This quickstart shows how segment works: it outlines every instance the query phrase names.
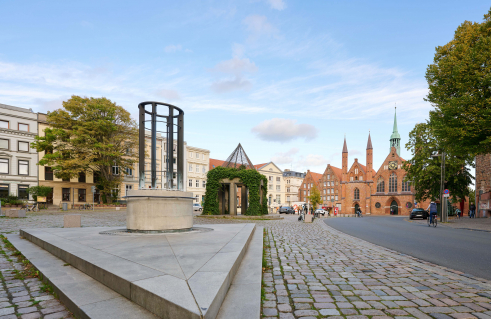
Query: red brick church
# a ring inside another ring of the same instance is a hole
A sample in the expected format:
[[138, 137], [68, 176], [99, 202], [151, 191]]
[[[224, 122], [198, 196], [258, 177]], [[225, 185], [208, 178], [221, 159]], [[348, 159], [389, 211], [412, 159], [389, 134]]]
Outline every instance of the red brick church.
[[[414, 207], [415, 199], [410, 183], [403, 181], [406, 173], [402, 166], [404, 160], [400, 156], [400, 137], [397, 127], [397, 120], [395, 114], [393, 130], [390, 140], [390, 151], [378, 171], [373, 168], [373, 149], [369, 133], [366, 151], [366, 165], [361, 164], [356, 157], [349, 167], [347, 142], [345, 136], [342, 154], [342, 169], [338, 168], [328, 164], [323, 174], [315, 173], [308, 171], [299, 191], [299, 199], [306, 202], [314, 183], [321, 193], [322, 205], [330, 210], [334, 207], [338, 207], [341, 214], [353, 214], [358, 207], [366, 214], [379, 215], [408, 215]], [[417, 206], [426, 208], [429, 203], [421, 203]]]

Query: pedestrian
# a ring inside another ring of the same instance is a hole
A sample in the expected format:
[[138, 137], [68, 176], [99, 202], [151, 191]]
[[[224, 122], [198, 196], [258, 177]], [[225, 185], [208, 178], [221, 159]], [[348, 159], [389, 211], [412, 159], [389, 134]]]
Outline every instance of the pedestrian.
[[469, 207], [469, 217], [471, 218], [475, 218], [475, 214], [476, 206], [475, 207], [474, 203], [470, 203], [472, 204]]
[[459, 220], [461, 216], [461, 212], [459, 208], [455, 207], [455, 211], [457, 215], [457, 216]]

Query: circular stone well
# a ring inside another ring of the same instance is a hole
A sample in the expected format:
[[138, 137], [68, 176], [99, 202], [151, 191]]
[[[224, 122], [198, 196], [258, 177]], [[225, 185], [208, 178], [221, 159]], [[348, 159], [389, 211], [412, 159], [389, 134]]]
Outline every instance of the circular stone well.
[[131, 231], [155, 231], [191, 229], [193, 225], [193, 194], [189, 192], [171, 190], [155, 189], [140, 189], [138, 190], [129, 190], [126, 197], [127, 203], [127, 229]]

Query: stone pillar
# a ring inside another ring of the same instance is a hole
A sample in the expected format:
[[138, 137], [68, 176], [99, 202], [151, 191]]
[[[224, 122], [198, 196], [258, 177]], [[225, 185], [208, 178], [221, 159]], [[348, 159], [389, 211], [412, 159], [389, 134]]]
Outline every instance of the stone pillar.
[[224, 214], [224, 206], [225, 208], [224, 202], [224, 198], [223, 185], [221, 184], [217, 194], [218, 198], [219, 206], [219, 212], [220, 214]]
[[242, 185], [241, 188], [241, 213], [242, 215], [246, 215], [247, 209], [247, 187], [244, 185]]
[[230, 215], [237, 215], [237, 187], [235, 183], [233, 182], [230, 183], [229, 196], [229, 209]]
[[[224, 188], [224, 205], [223, 205], [230, 215], [230, 203], [229, 196], [230, 192], [229, 185], [225, 185]], [[223, 212], [224, 214], [226, 213], [224, 212]]]

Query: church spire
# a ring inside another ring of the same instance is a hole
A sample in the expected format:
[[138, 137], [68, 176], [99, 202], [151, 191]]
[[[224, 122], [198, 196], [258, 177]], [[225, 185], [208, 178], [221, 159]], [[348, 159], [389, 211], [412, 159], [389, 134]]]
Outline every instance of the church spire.
[[369, 149], [373, 149], [371, 140], [370, 131], [369, 134], [367, 145], [367, 150]]
[[400, 155], [400, 134], [398, 133], [397, 122], [396, 112], [396, 108], [395, 106], [394, 122], [393, 126], [393, 130], [392, 134], [390, 138], [390, 148], [395, 147], [398, 155]]
[[345, 134], [344, 141], [343, 149], [342, 153], [348, 153], [347, 145], [346, 140], [346, 136]]

